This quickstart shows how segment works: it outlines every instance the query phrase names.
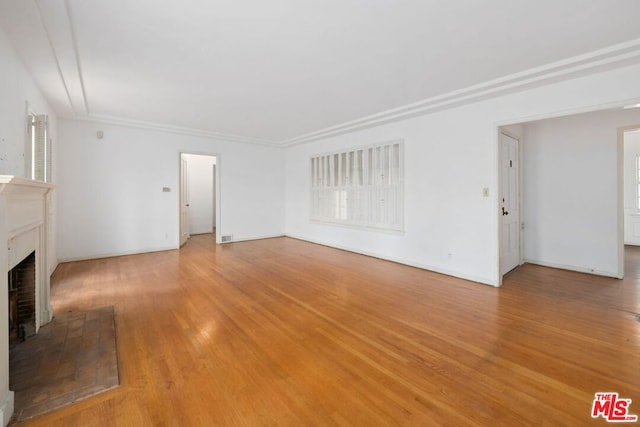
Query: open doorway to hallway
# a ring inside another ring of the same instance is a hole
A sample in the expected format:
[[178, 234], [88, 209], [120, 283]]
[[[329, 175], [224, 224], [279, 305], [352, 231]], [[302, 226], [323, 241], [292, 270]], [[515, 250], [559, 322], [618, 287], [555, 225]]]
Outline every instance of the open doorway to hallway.
[[640, 246], [640, 125], [631, 127], [620, 129], [623, 141], [623, 174], [624, 188], [623, 192], [624, 204], [624, 245]]
[[213, 155], [190, 153], [180, 153], [180, 193], [179, 202], [180, 224], [180, 247], [186, 244], [191, 235], [202, 234], [213, 234], [214, 236], [219, 223], [219, 199], [218, 156]]
[[[507, 128], [520, 139], [521, 214], [520, 219], [521, 263], [528, 263], [618, 278], [624, 277], [624, 244], [629, 242], [629, 233], [633, 232], [633, 225], [624, 222], [634, 215], [637, 220], [636, 231], [640, 245], [640, 175], [638, 167], [640, 147], [638, 143], [638, 153], [628, 160], [630, 183], [623, 192], [623, 136], [625, 132], [640, 128], [640, 109], [626, 109], [622, 107], [535, 120], [499, 127], [498, 132]], [[504, 257], [506, 241], [500, 240], [501, 262]], [[499, 238], [504, 239], [510, 235], [500, 228]], [[500, 220], [503, 216], [500, 204], [495, 212]]]

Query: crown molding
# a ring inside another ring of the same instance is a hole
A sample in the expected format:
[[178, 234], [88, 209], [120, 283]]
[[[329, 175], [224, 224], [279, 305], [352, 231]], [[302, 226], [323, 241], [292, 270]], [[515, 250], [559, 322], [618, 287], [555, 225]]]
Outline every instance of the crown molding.
[[89, 114], [89, 109], [75, 31], [71, 16], [70, 6], [68, 0], [57, 3], [45, 2], [33, 0], [34, 9], [40, 26], [43, 31], [54, 61], [57, 73], [65, 93], [70, 109], [77, 115]]
[[524, 71], [516, 73], [450, 92], [392, 109], [295, 137], [278, 143], [284, 147], [293, 146], [379, 125], [447, 109], [464, 104], [494, 97], [547, 83], [565, 80], [582, 75], [585, 75], [630, 64], [640, 62], [640, 39], [635, 39], [585, 54], [576, 56]]
[[305, 134], [289, 139], [279, 141], [217, 132], [193, 128], [188, 128], [111, 116], [78, 114], [70, 119], [150, 130], [235, 142], [275, 147], [289, 147], [339, 135], [435, 112], [474, 102], [499, 96], [554, 82], [560, 81], [640, 62], [640, 39], [634, 39], [626, 42], [588, 53], [484, 82], [479, 84], [432, 97], [413, 103]]
[[231, 142], [254, 144], [267, 146], [278, 147], [278, 142], [270, 140], [251, 137], [227, 134], [199, 129], [174, 126], [159, 123], [135, 120], [111, 116], [95, 115], [91, 115], [81, 116], [79, 115], [68, 119], [73, 120], [134, 128], [147, 130], [158, 131], [176, 134], [214, 139]]

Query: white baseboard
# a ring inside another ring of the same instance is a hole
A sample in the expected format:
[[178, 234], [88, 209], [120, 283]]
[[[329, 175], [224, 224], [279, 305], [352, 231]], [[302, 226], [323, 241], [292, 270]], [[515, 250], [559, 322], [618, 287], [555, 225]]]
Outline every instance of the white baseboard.
[[341, 245], [337, 245], [317, 240], [291, 234], [287, 234], [286, 237], [288, 237], [312, 243], [334, 248], [372, 257], [426, 270], [441, 274], [495, 287], [499, 287], [499, 282], [491, 279], [467, 274], [441, 268], [426, 264], [400, 258], [390, 257], [378, 253], [367, 251], [363, 251], [359, 249]]
[[617, 272], [604, 271], [569, 265], [553, 263], [548, 262], [529, 259], [525, 259], [524, 262], [527, 263], [547, 267], [561, 269], [565, 270], [578, 272], [591, 274], [601, 276], [614, 278], [621, 279]]
[[281, 237], [285, 237], [285, 235], [283, 234], [277, 234], [275, 235], [264, 235], [258, 236], [244, 237], [236, 238], [234, 235], [234, 239], [232, 241], [226, 242], [223, 244], [228, 244], [230, 243], [248, 241], [259, 240], [275, 238]]
[[[495, 287], [499, 287], [499, 281], [492, 279], [468, 274], [442, 268], [401, 258], [390, 257], [376, 252], [366, 251], [347, 246], [333, 244], [292, 234], [274, 234], [272, 235], [248, 236], [237, 238], [224, 244], [247, 241], [268, 239], [282, 237], [288, 237], [312, 243], [347, 251], [389, 261], [438, 273]], [[144, 253], [157, 252], [178, 249], [174, 247], [167, 247], [148, 250], [114, 253], [102, 253], [89, 256], [73, 258], [63, 258], [59, 260], [60, 263], [123, 256]]]
[[108, 253], [101, 253], [79, 257], [67, 258], [60, 258], [58, 263], [62, 263], [80, 261], [96, 259], [116, 257], [123, 256], [133, 255], [145, 253], [159, 252], [179, 249], [173, 245], [171, 247], [165, 247], [139, 250]]
[[2, 402], [0, 402], [0, 418], [2, 422], [2, 426], [5, 427], [7, 426], [10, 420], [13, 415], [14, 409], [14, 392], [9, 389]]
[[[129, 251], [106, 253], [101, 253], [79, 257], [65, 258], [60, 258], [57, 262], [62, 263], [89, 260], [115, 257], [133, 255], [145, 253], [159, 252], [180, 249], [172, 246], [173, 247], [167, 247], [148, 249], [143, 250]], [[247, 241], [267, 239], [271, 238], [284, 237], [284, 234], [277, 234], [273, 235], [264, 235], [235, 238], [229, 242], [225, 242], [225, 244], [229, 243]]]

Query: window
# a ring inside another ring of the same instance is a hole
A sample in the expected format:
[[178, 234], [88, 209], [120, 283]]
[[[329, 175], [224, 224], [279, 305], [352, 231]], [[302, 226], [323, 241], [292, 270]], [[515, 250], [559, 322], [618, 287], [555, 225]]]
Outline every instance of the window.
[[51, 143], [48, 136], [48, 120], [46, 115], [41, 115], [29, 114], [27, 122], [27, 144], [25, 152], [25, 159], [26, 175], [32, 179], [47, 182], [51, 182], [51, 174], [52, 156]]
[[636, 199], [637, 205], [636, 203], [636, 207], [640, 212], [640, 155], [637, 155], [636, 158]]
[[311, 157], [311, 220], [338, 223], [348, 225], [394, 231], [403, 231], [403, 144], [401, 140], [385, 144], [366, 147]]

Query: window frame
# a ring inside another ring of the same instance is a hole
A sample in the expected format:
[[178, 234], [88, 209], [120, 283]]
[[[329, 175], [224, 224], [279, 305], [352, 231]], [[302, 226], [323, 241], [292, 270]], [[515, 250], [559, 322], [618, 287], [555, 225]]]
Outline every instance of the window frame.
[[25, 175], [31, 179], [44, 182], [50, 183], [52, 176], [52, 142], [49, 133], [49, 120], [47, 115], [40, 115], [29, 110], [27, 114], [26, 121], [25, 154]]
[[635, 209], [636, 207], [636, 212], [640, 212], [640, 154], [636, 154], [635, 171], [635, 186], [636, 204]]
[[310, 175], [310, 201], [309, 216], [311, 222], [344, 226], [381, 232], [404, 233], [404, 142], [401, 138], [391, 141], [313, 155], [309, 159]]

